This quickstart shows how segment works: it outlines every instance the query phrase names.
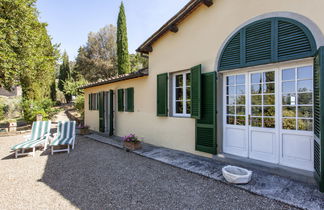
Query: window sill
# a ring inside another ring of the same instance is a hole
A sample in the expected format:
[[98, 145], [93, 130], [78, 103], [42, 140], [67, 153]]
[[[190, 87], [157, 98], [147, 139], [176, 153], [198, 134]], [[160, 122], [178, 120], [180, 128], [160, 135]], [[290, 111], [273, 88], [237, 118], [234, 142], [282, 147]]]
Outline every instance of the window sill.
[[191, 118], [191, 116], [189, 115], [170, 115], [170, 117], [177, 118]]

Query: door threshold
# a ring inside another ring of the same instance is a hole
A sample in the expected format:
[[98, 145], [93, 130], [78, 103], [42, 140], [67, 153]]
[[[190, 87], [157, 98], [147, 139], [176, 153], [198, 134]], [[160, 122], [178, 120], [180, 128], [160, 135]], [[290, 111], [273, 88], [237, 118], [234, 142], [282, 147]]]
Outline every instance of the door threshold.
[[293, 168], [276, 164], [266, 162], [247, 158], [243, 158], [238, 156], [222, 153], [222, 154], [215, 155], [214, 154], [213, 159], [223, 162], [227, 164], [230, 164], [246, 168], [252, 170], [259, 170], [268, 173], [284, 177], [298, 181], [303, 182], [308, 184], [317, 185], [316, 181], [314, 177], [314, 172], [300, 169]]

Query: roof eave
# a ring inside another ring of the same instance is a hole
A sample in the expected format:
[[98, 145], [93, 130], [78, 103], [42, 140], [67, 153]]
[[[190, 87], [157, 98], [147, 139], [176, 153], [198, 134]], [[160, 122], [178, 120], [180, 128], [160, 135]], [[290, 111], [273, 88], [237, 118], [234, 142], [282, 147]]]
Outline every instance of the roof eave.
[[85, 89], [99, 86], [113, 83], [127, 80], [134, 79], [141, 77], [148, 76], [149, 74], [148, 68], [144, 68], [146, 69], [142, 69], [136, 72], [134, 72], [127, 74], [111, 78], [110, 79], [98, 82], [92, 83], [79, 87], [79, 89]]

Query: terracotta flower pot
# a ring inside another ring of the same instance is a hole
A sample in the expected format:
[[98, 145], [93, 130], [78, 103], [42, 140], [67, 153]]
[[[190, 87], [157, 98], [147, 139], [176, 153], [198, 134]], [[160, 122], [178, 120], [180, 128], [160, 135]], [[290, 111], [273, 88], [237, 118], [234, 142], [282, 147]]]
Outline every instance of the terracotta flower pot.
[[140, 141], [134, 142], [128, 142], [124, 141], [123, 144], [125, 148], [131, 150], [131, 151], [141, 149], [142, 146]]
[[89, 129], [87, 128], [80, 128], [80, 135], [85, 135], [89, 134]]

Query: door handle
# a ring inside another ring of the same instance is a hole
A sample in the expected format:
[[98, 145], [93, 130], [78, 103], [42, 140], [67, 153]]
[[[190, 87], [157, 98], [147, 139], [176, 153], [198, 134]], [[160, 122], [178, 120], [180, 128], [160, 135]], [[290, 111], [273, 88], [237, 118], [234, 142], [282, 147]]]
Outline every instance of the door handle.
[[249, 113], [248, 118], [248, 125], [251, 125], [251, 117]]

